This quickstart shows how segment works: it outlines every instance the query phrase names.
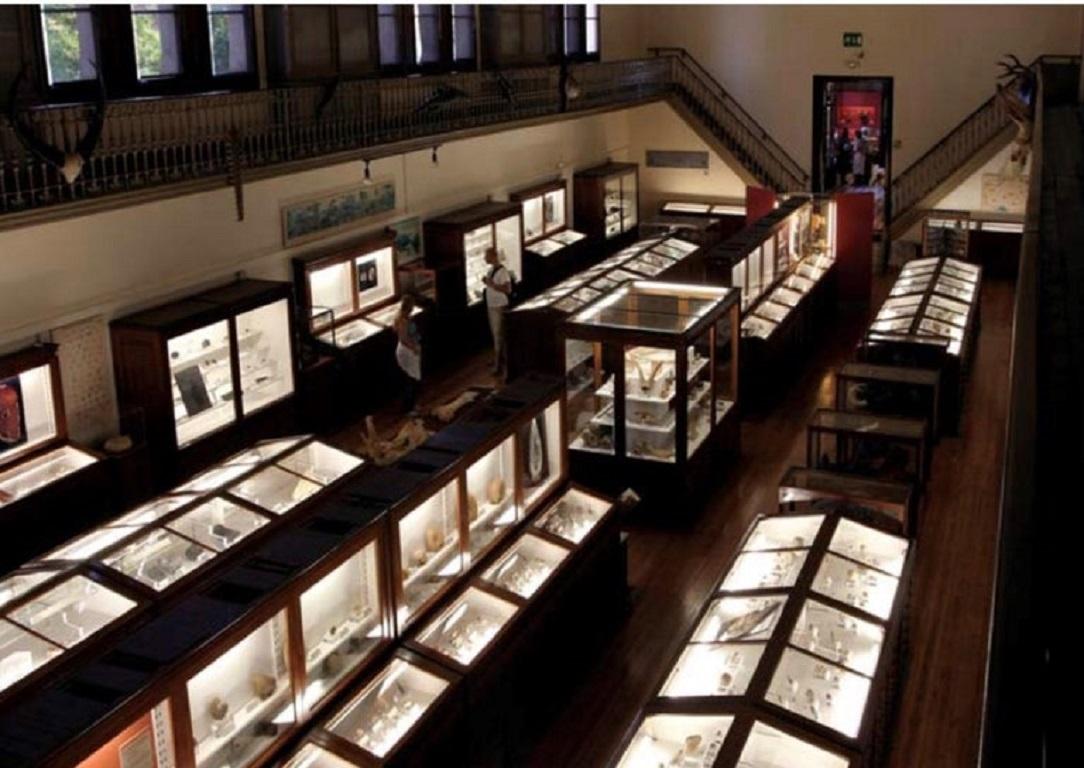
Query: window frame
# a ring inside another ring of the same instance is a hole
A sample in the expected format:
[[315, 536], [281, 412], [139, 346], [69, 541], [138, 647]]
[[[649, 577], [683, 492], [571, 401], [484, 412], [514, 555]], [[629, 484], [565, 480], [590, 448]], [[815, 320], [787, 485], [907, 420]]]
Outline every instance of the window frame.
[[[564, 60], [572, 62], [596, 62], [600, 60], [602, 46], [601, 41], [602, 20], [603, 6], [599, 3], [593, 4], [573, 4], [561, 6], [561, 50]], [[569, 8], [576, 8], [581, 10], [581, 16], [573, 21], [578, 22], [580, 38], [582, 42], [582, 50], [569, 53], [567, 49], [567, 24], [569, 23], [568, 12]], [[594, 53], [588, 52], [588, 36], [587, 32], [589, 20], [594, 20], [596, 30], [595, 49]], [[588, 5], [594, 5], [596, 16], [588, 16]]]
[[461, 71], [473, 71], [477, 69], [478, 25], [478, 6], [472, 4], [473, 30], [472, 58], [466, 59], [455, 59], [453, 5], [433, 5], [437, 12], [438, 57], [436, 61], [424, 63], [418, 62], [416, 35], [417, 17], [415, 11], [416, 4], [395, 5], [395, 15], [398, 19], [398, 40], [401, 53], [400, 62], [383, 64], [383, 53], [380, 49], [380, 24], [381, 14], [378, 5], [376, 9], [378, 76], [406, 76], [416, 74], [437, 74]]

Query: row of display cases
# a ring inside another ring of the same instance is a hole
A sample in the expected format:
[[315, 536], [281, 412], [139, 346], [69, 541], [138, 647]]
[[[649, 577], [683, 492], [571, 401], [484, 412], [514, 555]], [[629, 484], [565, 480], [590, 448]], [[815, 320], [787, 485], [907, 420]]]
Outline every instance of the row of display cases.
[[48, 672], [47, 665], [107, 628], [112, 629], [132, 611], [188, 589], [214, 566], [219, 568], [249, 537], [273, 530], [278, 522], [321, 501], [321, 496], [362, 469], [363, 460], [311, 438], [295, 437], [262, 442], [205, 471], [180, 487], [109, 521], [16, 569], [0, 581], [0, 623], [7, 638], [0, 648], [0, 697], [16, 694], [16, 684], [26, 687]]
[[[592, 526], [598, 508], [579, 493], [561, 499], [539, 518], [534, 515], [567, 475], [563, 446], [560, 389], [555, 380], [509, 386], [478, 408], [474, 416], [451, 426], [394, 468], [370, 468], [348, 477], [304, 514], [289, 514], [272, 533], [235, 544], [235, 557], [202, 578], [179, 581], [167, 600], [137, 580], [155, 560], [136, 556], [155, 535], [183, 538], [182, 562], [199, 547], [209, 550], [238, 519], [218, 520], [212, 514], [220, 499], [255, 507], [237, 488], [256, 477], [299, 467], [295, 454], [314, 451], [318, 443], [259, 446], [260, 464], [256, 470], [241, 456], [177, 489], [177, 494], [212, 493], [212, 503], [164, 501], [168, 514], [154, 506], [117, 522], [146, 526], [147, 533], [106, 529], [74, 547], [90, 564], [62, 551], [27, 569], [27, 578], [37, 580], [51, 568], [51, 581], [12, 581], [5, 623], [36, 637], [56, 623], [57, 638], [87, 640], [79, 657], [69, 659], [60, 678], [90, 674], [109, 658], [139, 659], [137, 672], [117, 680], [123, 695], [85, 711], [51, 710], [66, 698], [62, 683], [47, 682], [0, 702], [0, 730], [22, 729], [17, 751], [0, 756], [5, 765], [23, 764], [23, 749], [46, 755], [58, 749], [82, 759], [102, 741], [57, 742], [61, 733], [82, 733], [97, 723], [103, 740], [118, 735], [106, 725], [139, 715], [128, 707], [137, 692], [141, 701], [168, 696], [173, 735], [184, 765], [241, 766], [263, 755], [414, 622], [422, 623], [443, 606], [440, 601], [488, 563], [485, 556], [531, 521], [541, 526], [537, 536], [574, 536]], [[529, 589], [532, 571], [512, 564], [492, 577], [511, 588]], [[15, 715], [21, 707], [50, 714], [29, 725]], [[378, 504], [368, 490], [375, 487], [402, 498]], [[12, 675], [24, 666], [26, 648], [15, 648]], [[260, 510], [248, 508], [244, 517], [250, 523]]]
[[660, 493], [696, 496], [728, 452], [736, 452], [740, 325], [739, 290], [681, 283], [633, 281], [612, 289], [563, 322], [560, 331], [565, 346], [569, 444], [575, 478], [607, 491], [619, 491], [616, 485], [629, 483], [646, 498]]
[[[922, 242], [924, 256], [952, 256], [981, 265], [987, 275], [1008, 278], [1016, 277], [1023, 234], [1024, 218], [1022, 213], [957, 211], [936, 209], [924, 212]], [[955, 245], [955, 252], [944, 252], [940, 249], [947, 244]]]
[[910, 262], [904, 266], [866, 334], [860, 349], [860, 360], [877, 364], [935, 369], [940, 371], [940, 427], [951, 434], [957, 430], [962, 397], [962, 390], [980, 321], [981, 267], [951, 258], [922, 258]]
[[622, 768], [653, 768], [658, 765], [787, 767], [799, 765], [832, 768], [876, 765], [882, 756], [895, 688], [913, 548], [907, 540], [850, 517], [839, 499], [831, 499], [822, 510], [757, 517], [656, 688], [654, 696], [632, 727], [610, 765]]
[[584, 269], [531, 299], [516, 306], [506, 316], [506, 333], [510, 373], [516, 374], [529, 370], [538, 370], [560, 374], [565, 368], [565, 357], [557, 338], [557, 328], [561, 321], [612, 289], [629, 281], [647, 279], [672, 280], [692, 274], [699, 247], [679, 237], [642, 239], [596, 264]]

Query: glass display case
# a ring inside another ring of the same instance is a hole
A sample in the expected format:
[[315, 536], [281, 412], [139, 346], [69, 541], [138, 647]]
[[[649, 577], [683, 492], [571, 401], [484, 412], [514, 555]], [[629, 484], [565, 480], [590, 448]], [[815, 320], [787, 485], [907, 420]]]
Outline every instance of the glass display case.
[[383, 330], [383, 325], [372, 321], [371, 312], [395, 303], [400, 293], [394, 255], [394, 232], [386, 231], [367, 238], [363, 241], [346, 249], [330, 253], [316, 253], [293, 258], [294, 277], [301, 303], [301, 314], [306, 320], [308, 334], [319, 341], [340, 348], [349, 347]]
[[398, 609], [400, 627], [405, 626], [425, 604], [462, 572], [465, 566], [460, 539], [461, 533], [460, 522], [458, 480], [452, 480], [442, 488], [399, 518], [394, 525], [397, 537], [400, 568]]
[[156, 591], [162, 591], [202, 565], [215, 555], [212, 551], [194, 542], [163, 529], [155, 529], [108, 555], [104, 561], [106, 565], [142, 583]]
[[738, 759], [737, 766], [741, 768], [792, 768], [798, 766], [802, 768], [849, 768], [852, 764], [849, 759], [842, 755], [795, 736], [758, 720], [754, 722]]
[[577, 172], [574, 176], [573, 198], [575, 214], [575, 223], [578, 229], [597, 241], [613, 240], [627, 233], [635, 232], [639, 220], [638, 165], [634, 163], [607, 162], [607, 163]]
[[295, 718], [287, 646], [286, 616], [280, 613], [244, 637], [188, 680], [186, 685], [195, 755], [195, 763], [198, 768], [235, 768], [251, 764], [273, 743], [282, 729], [294, 722]]
[[148, 443], [162, 486], [168, 483], [177, 469], [178, 452], [192, 447], [216, 433], [243, 427], [254, 414], [289, 400], [295, 389], [295, 357], [293, 348], [291, 286], [287, 283], [242, 279], [223, 287], [124, 317], [111, 323], [114, 368], [120, 409], [142, 410]]
[[967, 211], [947, 211], [940, 210], [927, 212], [922, 221], [922, 253], [924, 257], [949, 257], [967, 261], [969, 253], [969, 239], [971, 228], [971, 214]]
[[340, 711], [332, 716], [324, 727], [328, 732], [359, 749], [362, 757], [381, 764], [401, 747], [411, 732], [434, 713], [454, 688], [454, 679], [447, 673], [438, 672], [433, 666], [395, 657]]
[[292, 755], [283, 762], [280, 768], [354, 768], [354, 764], [328, 750], [311, 743], [306, 743]]
[[457, 670], [462, 671], [470, 667], [479, 656], [489, 647], [518, 611], [517, 605], [473, 586], [468, 588], [434, 619], [417, 632], [415, 642], [421, 650], [435, 654], [438, 660], [450, 661]]
[[591, 533], [612, 508], [612, 502], [578, 487], [571, 487], [538, 516], [533, 523], [535, 527], [571, 545], [578, 545]]
[[333, 689], [337, 683], [361, 665], [378, 647], [385, 636], [384, 613], [379, 577], [380, 559], [376, 541], [371, 541], [300, 594], [300, 610], [306, 672], [305, 706], [310, 709]]
[[940, 431], [939, 418], [940, 370], [848, 362], [836, 373], [836, 409], [925, 419], [931, 424], [931, 437], [936, 439]]
[[888, 480], [912, 482], [921, 487], [927, 477], [929, 465], [929, 430], [927, 420], [895, 417], [828, 409], [817, 409], [807, 428], [807, 466]]
[[567, 186], [564, 179], [556, 179], [550, 182], [539, 184], [510, 194], [511, 201], [522, 203], [523, 209], [524, 246], [530, 246], [568, 228]]
[[466, 494], [468, 530], [468, 551], [470, 562], [478, 559], [513, 526], [519, 521], [521, 508], [516, 498], [515, 467], [515, 438], [510, 436], [466, 468]]
[[5, 620], [0, 620], [0, 693], [61, 654], [63, 649], [41, 637]]
[[614, 289], [563, 323], [561, 331], [570, 358], [587, 343], [592, 353], [580, 362], [588, 371], [568, 370], [567, 428], [573, 466], [579, 460], [589, 476], [652, 472], [644, 465], [668, 465], [681, 471], [666, 474], [665, 482], [696, 480], [683, 471], [688, 461], [697, 459], [704, 444], [719, 446], [720, 425], [728, 421], [737, 395], [737, 349], [739, 326], [738, 291], [685, 284], [634, 281]]
[[[109, 492], [106, 470], [96, 454], [68, 443], [57, 346], [50, 344], [42, 344], [0, 357], [0, 525], [10, 534], [20, 538], [19, 552], [41, 551], [55, 544], [97, 515], [99, 507], [108, 506]], [[54, 506], [69, 495], [82, 497], [80, 516], [54, 515]], [[0, 554], [0, 573], [19, 564]]]
[[617, 768], [657, 768], [661, 766], [680, 766], [684, 768], [714, 768], [716, 762], [734, 718], [730, 716], [685, 713], [679, 714], [650, 714], [644, 717], [616, 764]]
[[62, 649], [72, 648], [119, 619], [137, 606], [136, 601], [81, 574], [76, 574], [26, 600], [7, 614], [7, 619], [14, 624], [41, 637]]
[[524, 600], [529, 600], [562, 564], [570, 553], [569, 549], [528, 532], [519, 537], [507, 550], [481, 577], [484, 582], [513, 594]]
[[[490, 268], [485, 261], [485, 252], [495, 247], [503, 265], [519, 279], [523, 277], [522, 251], [523, 243], [523, 228], [522, 207], [520, 203], [488, 201], [429, 220], [424, 223], [427, 265], [438, 270], [438, 297], [442, 303], [456, 296], [457, 308], [469, 307], [482, 304], [484, 297], [483, 277], [488, 274]], [[452, 282], [459, 282], [459, 286], [453, 286]]]
[[818, 512], [845, 511], [850, 515], [869, 521], [877, 526], [913, 537], [917, 530], [918, 496], [910, 483], [894, 482], [805, 467], [790, 467], [780, 481], [778, 495], [780, 512], [814, 511]]

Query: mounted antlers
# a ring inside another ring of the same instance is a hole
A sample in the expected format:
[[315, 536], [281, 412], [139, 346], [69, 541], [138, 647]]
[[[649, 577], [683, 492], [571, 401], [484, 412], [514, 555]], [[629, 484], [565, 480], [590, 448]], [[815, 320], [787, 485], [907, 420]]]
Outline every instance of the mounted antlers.
[[27, 73], [27, 64], [22, 68], [9, 89], [8, 108], [8, 118], [17, 137], [27, 151], [58, 170], [67, 184], [71, 185], [79, 178], [85, 165], [91, 158], [99, 142], [104, 124], [106, 108], [106, 94], [104, 80], [100, 69], [94, 64], [97, 75], [98, 92], [94, 107], [88, 119], [88, 125], [85, 135], [77, 142], [75, 152], [66, 152], [44, 141], [36, 135], [32, 126], [23, 120], [17, 109], [18, 90]]
[[1004, 58], [996, 63], [1002, 71], [997, 78], [996, 92], [997, 98], [1003, 103], [1010, 118], [1017, 126], [1017, 135], [1014, 140], [1014, 146], [1010, 162], [1015, 164], [1019, 171], [1023, 169], [1029, 153], [1034, 113], [1034, 100], [1037, 82], [1034, 70], [1022, 64], [1017, 57], [1007, 53]]

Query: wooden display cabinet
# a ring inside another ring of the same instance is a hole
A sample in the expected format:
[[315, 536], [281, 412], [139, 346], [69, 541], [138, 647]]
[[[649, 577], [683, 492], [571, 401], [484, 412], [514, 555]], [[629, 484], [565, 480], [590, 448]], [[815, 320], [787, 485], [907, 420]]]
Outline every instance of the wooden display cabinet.
[[667, 200], [660, 204], [659, 213], [665, 216], [674, 216], [718, 219], [719, 238], [724, 240], [735, 234], [746, 226], [746, 206], [744, 198], [738, 199], [719, 199], [715, 200], [695, 199]]
[[573, 194], [575, 226], [590, 238], [594, 247], [621, 247], [635, 239], [639, 219], [638, 164], [611, 161], [575, 173]]
[[940, 374], [939, 370], [849, 362], [840, 368], [836, 375], [836, 409], [926, 419], [931, 427], [931, 438], [935, 443], [941, 432], [939, 421], [940, 407]]
[[563, 279], [582, 263], [585, 254], [586, 236], [570, 228], [571, 212], [568, 200], [568, 187], [565, 179], [559, 178], [510, 193], [510, 201], [522, 204], [524, 229], [523, 279], [527, 293], [531, 294], [546, 288]]
[[112, 509], [115, 495], [111, 488], [109, 468], [99, 453], [74, 445], [69, 441], [57, 348], [54, 344], [41, 344], [0, 357], [0, 531], [8, 542], [0, 556], [0, 573], [9, 569], [93, 525]]
[[666, 509], [687, 509], [693, 505], [682, 503], [700, 495], [718, 475], [719, 467], [737, 454], [739, 443], [738, 393], [740, 316], [738, 290], [685, 284], [633, 281], [613, 289], [561, 324], [560, 331], [568, 359], [567, 389], [570, 447], [573, 478], [608, 493], [621, 493], [630, 483], [649, 503], [667, 499]]
[[826, 469], [881, 479], [910, 482], [922, 489], [928, 476], [930, 459], [930, 439], [928, 423], [925, 419], [917, 419], [826, 409], [816, 410], [807, 428], [807, 466], [819, 469]]
[[808, 512], [817, 513], [830, 511], [842, 506], [849, 516], [866, 523], [912, 539], [917, 538], [919, 519], [919, 497], [912, 484], [873, 479], [824, 470], [793, 466], [788, 469], [779, 483], [779, 510], [783, 513]]
[[296, 360], [290, 283], [243, 279], [218, 288], [127, 316], [111, 323], [114, 370], [120, 409], [141, 412], [158, 488], [164, 488], [257, 438], [293, 430]]

